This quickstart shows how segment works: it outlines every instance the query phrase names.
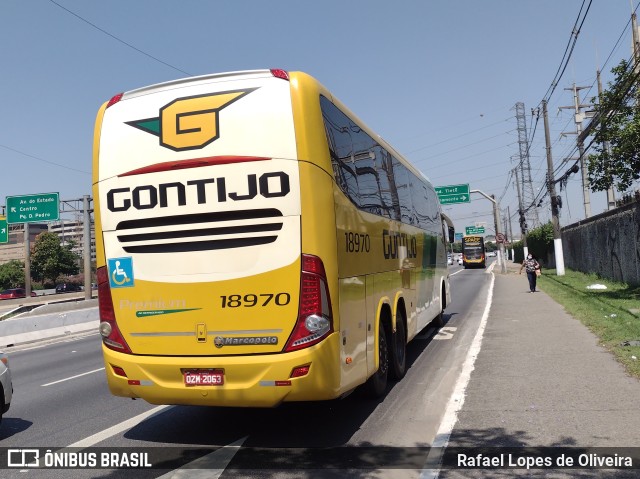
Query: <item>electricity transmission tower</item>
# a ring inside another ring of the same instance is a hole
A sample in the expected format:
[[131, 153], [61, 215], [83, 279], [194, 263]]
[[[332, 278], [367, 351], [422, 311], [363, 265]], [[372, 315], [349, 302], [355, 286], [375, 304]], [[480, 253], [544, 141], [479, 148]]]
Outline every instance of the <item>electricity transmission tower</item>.
[[516, 114], [519, 151], [519, 163], [517, 167], [520, 171], [520, 178], [522, 190], [522, 203], [525, 210], [524, 214], [526, 221], [529, 230], [540, 226], [540, 223], [536, 206], [534, 204], [535, 198], [532, 181], [529, 154], [529, 145], [527, 135], [527, 129], [524, 103], [520, 102], [515, 104]]

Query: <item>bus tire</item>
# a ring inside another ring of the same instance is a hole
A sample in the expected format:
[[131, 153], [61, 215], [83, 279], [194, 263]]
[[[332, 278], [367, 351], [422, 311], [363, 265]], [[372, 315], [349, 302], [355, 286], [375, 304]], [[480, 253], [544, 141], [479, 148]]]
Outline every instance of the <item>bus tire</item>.
[[433, 320], [433, 325], [439, 328], [445, 325], [444, 315], [444, 311], [446, 307], [446, 291], [444, 283], [441, 290], [441, 308], [439, 313]]
[[366, 395], [372, 398], [377, 398], [383, 395], [387, 389], [389, 369], [389, 346], [387, 330], [385, 324], [381, 320], [378, 338], [379, 362], [379, 369], [369, 378], [365, 384], [365, 389]]
[[396, 322], [396, 330], [392, 337], [390, 352], [390, 372], [393, 379], [398, 380], [402, 379], [406, 373], [406, 351], [407, 339], [406, 329], [404, 321], [404, 312], [399, 310]]

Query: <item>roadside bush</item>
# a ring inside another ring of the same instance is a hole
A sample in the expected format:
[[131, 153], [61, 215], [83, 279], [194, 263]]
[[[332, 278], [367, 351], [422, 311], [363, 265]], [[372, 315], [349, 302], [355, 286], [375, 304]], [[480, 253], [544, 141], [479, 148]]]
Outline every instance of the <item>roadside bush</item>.
[[[528, 251], [534, 255], [543, 266], [547, 266], [551, 263], [554, 256], [553, 229], [551, 222], [546, 224], [532, 230], [526, 235]], [[515, 253], [514, 263], [521, 263], [524, 259], [524, 244], [521, 240], [513, 244], [513, 248]]]

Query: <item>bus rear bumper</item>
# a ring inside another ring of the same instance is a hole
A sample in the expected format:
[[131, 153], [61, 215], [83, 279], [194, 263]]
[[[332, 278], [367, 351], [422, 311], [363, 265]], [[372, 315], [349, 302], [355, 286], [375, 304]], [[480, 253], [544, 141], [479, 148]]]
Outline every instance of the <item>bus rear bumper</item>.
[[[283, 402], [327, 400], [339, 397], [343, 392], [340, 388], [340, 371], [335, 359], [340, 357], [339, 346], [339, 335], [334, 333], [322, 342], [309, 348], [288, 353], [245, 356], [170, 357], [164, 356], [142, 356], [119, 353], [103, 346], [103, 353], [108, 384], [112, 395], [143, 399], [152, 404], [167, 404], [242, 407], [274, 407]], [[224, 373], [224, 384], [213, 386], [186, 386], [182, 370], [221, 369]], [[308, 374], [300, 377], [291, 377], [293, 369], [310, 365]]]

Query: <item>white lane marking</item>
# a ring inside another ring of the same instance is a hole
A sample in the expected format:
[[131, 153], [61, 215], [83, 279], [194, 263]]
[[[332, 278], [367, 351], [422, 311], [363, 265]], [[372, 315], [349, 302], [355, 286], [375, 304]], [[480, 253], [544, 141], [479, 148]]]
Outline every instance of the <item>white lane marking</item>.
[[45, 387], [60, 383], [80, 377], [97, 372], [105, 370], [105, 366], [101, 368], [97, 369], [83, 373], [70, 377], [59, 380], [45, 384], [44, 384], [40, 386]]
[[154, 408], [102, 431], [95, 434], [70, 445], [67, 447], [88, 448], [108, 438], [135, 426], [144, 420], [157, 414], [164, 410], [174, 406], [167, 405], [163, 405]]
[[466, 270], [462, 269], [461, 269], [453, 273], [449, 273], [451, 274], [448, 276], [452, 276]]
[[171, 471], [155, 479], [215, 479], [219, 478], [247, 438], [248, 436], [244, 437], [213, 452], [184, 465], [182, 468]]
[[459, 412], [464, 404], [466, 389], [470, 380], [471, 373], [474, 369], [474, 363], [480, 351], [483, 335], [486, 325], [492, 301], [493, 291], [495, 279], [495, 275], [492, 274], [487, 296], [487, 300], [481, 321], [478, 329], [469, 349], [464, 362], [461, 373], [457, 381], [452, 395], [449, 400], [442, 420], [435, 438], [432, 444], [425, 466], [420, 475], [420, 479], [437, 479], [439, 473], [439, 469], [429, 467], [433, 464], [440, 464], [444, 450], [447, 446], [453, 429], [457, 421]]
[[495, 266], [496, 266], [496, 261], [492, 262], [490, 266], [486, 269], [485, 273], [488, 274], [492, 273]]
[[440, 329], [433, 338], [433, 340], [448, 340], [453, 338], [454, 334], [457, 330], [457, 327], [451, 327], [445, 326], [440, 328]]

